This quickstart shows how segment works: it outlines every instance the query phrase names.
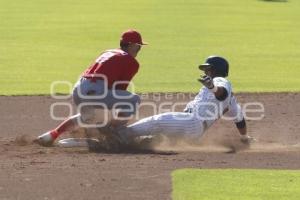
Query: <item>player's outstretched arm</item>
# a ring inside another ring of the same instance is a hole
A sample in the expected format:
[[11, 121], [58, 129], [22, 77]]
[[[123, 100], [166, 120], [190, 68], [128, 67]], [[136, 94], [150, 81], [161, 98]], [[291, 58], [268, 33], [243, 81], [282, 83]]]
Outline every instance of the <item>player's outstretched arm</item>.
[[240, 138], [240, 140], [244, 143], [249, 143], [256, 140], [254, 138], [248, 135], [247, 126], [245, 118], [241, 107], [237, 102], [236, 98], [233, 96], [231, 100], [231, 102], [229, 108], [224, 114], [228, 117], [232, 118], [232, 119], [236, 126], [239, 132]]
[[238, 122], [235, 123], [240, 135], [240, 138], [241, 142], [246, 143], [244, 144], [248, 144], [254, 141], [255, 141], [255, 139], [247, 134], [247, 127], [245, 119], [243, 117], [242, 121]]

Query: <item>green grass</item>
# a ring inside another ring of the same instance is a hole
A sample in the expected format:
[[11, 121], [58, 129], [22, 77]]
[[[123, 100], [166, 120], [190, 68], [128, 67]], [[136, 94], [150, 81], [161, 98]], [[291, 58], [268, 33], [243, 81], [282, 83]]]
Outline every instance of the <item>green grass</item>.
[[230, 169], [223, 170], [219, 169], [180, 169], [182, 170], [177, 170], [172, 173], [173, 189], [173, 200], [195, 200], [199, 199], [204, 200], [264, 200], [270, 199], [275, 200], [298, 200], [300, 196], [300, 171], [284, 170], [252, 170]]
[[[138, 57], [141, 67], [139, 73], [134, 80], [138, 92], [165, 91], [177, 91], [196, 92], [199, 88], [199, 84], [195, 81], [199, 74], [197, 67], [209, 54], [218, 54], [227, 57], [231, 64], [230, 79], [233, 83], [235, 91], [300, 91], [300, 36], [300, 1], [290, 0], [286, 3], [270, 2], [255, 0], [228, 0], [224, 1], [214, 0], [127, 0], [90, 0], [86, 1], [72, 0], [0, 0], [0, 94], [48, 94], [51, 82], [57, 80], [66, 80], [74, 83], [83, 70], [94, 60], [101, 51], [118, 46], [120, 33], [130, 27], [140, 30], [144, 38], [150, 45], [144, 48]], [[60, 87], [57, 92], [68, 92], [64, 87]]]

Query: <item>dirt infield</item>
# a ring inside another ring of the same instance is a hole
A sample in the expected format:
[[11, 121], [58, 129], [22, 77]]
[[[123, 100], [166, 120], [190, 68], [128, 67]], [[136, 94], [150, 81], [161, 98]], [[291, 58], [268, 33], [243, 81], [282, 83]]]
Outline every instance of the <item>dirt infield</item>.
[[[300, 93], [272, 93], [268, 94], [237, 94], [238, 100], [243, 103], [252, 102], [261, 102], [265, 108], [264, 119], [259, 121], [248, 121], [249, 133], [259, 140], [249, 148], [244, 148], [237, 143], [238, 134], [232, 122], [226, 121], [219, 121], [204, 135], [199, 146], [190, 146], [186, 144], [180, 144], [164, 151], [124, 153], [119, 154], [99, 153], [92, 153], [84, 149], [65, 149], [57, 147], [44, 148], [36, 145], [16, 142], [16, 138], [24, 137], [29, 140], [43, 132], [56, 126], [58, 122], [51, 119], [49, 106], [56, 101], [50, 97], [42, 96], [36, 96], [0, 97], [0, 181], [0, 199], [111, 199], [171, 199], [171, 171], [180, 168], [261, 168], [284, 169], [300, 169]], [[144, 94], [143, 100], [158, 104], [169, 99], [173, 102], [186, 102], [194, 96], [189, 94], [175, 96], [178, 94]], [[141, 117], [153, 114], [149, 109], [141, 107]], [[62, 108], [54, 111], [57, 116], [64, 116], [67, 110]], [[237, 151], [231, 151], [233, 146]]]

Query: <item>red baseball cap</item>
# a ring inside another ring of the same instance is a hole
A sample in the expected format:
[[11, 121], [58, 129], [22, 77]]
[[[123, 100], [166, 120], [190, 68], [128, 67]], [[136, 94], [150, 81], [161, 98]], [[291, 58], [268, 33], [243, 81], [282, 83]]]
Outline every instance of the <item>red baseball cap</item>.
[[142, 39], [141, 34], [135, 30], [131, 29], [128, 30], [122, 33], [121, 40], [121, 42], [128, 43], [133, 43], [143, 45], [147, 45], [147, 43], [143, 42]]

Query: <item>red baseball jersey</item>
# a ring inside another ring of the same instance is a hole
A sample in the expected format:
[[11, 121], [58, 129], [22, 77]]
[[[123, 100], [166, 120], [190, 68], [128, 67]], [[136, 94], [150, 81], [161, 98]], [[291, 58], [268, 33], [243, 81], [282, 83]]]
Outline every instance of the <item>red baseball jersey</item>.
[[101, 54], [89, 68], [84, 72], [82, 76], [86, 78], [94, 80], [103, 79], [96, 75], [106, 75], [108, 83], [108, 89], [112, 89], [114, 84], [118, 81], [125, 81], [128, 83], [116, 84], [115, 89], [126, 90], [130, 81], [132, 80], [133, 76], [137, 73], [139, 68], [139, 64], [135, 58], [130, 55], [126, 52], [120, 49], [111, 49], [113, 50], [108, 50]]

